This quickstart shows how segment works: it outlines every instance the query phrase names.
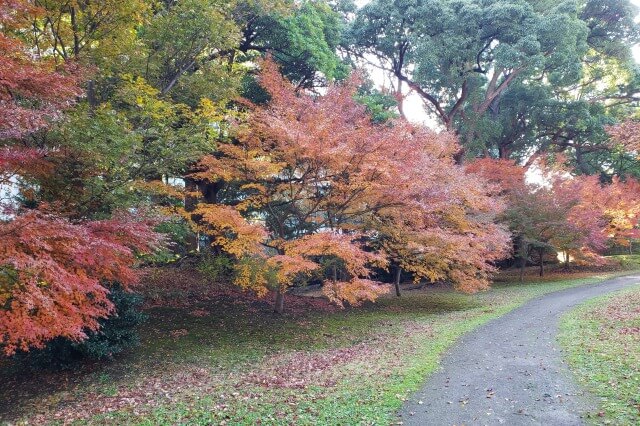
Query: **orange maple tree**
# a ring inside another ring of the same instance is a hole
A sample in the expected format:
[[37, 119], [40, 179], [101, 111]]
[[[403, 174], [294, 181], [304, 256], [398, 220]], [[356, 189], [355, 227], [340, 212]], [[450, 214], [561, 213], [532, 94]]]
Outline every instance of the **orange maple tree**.
[[[208, 232], [214, 243], [224, 250], [229, 238], [239, 240], [235, 246], [256, 248], [242, 253], [267, 257], [266, 265], [277, 270], [276, 309], [281, 311], [284, 293], [295, 277], [318, 268], [321, 257], [335, 259], [336, 268], [325, 280], [324, 291], [333, 300], [356, 304], [363, 300], [372, 300], [387, 289], [370, 279], [372, 266], [384, 266], [395, 257], [383, 249], [373, 253], [367, 244], [382, 230], [373, 223], [388, 222], [411, 238], [416, 247], [415, 253], [433, 272], [419, 274], [432, 279], [450, 279], [461, 290], [472, 291], [486, 287], [491, 261], [505, 254], [507, 235], [490, 221], [498, 206], [488, 197], [483, 183], [465, 174], [452, 158], [458, 147], [451, 134], [438, 134], [400, 120], [384, 124], [373, 123], [365, 108], [353, 99], [359, 83], [357, 75], [340, 85], [332, 85], [322, 97], [299, 91], [280, 75], [273, 61], [265, 61], [259, 80], [271, 99], [267, 105], [249, 105], [250, 112], [245, 123], [235, 126], [234, 138], [221, 144], [215, 154], [202, 159], [193, 178], [210, 184], [216, 192], [187, 215]], [[244, 284], [264, 294], [264, 279]], [[435, 252], [440, 252], [439, 262], [431, 264]], [[247, 223], [238, 222], [241, 216]]]
[[629, 177], [625, 182], [615, 177], [611, 183], [603, 184], [597, 176], [575, 176], [560, 166], [550, 167], [540, 163], [543, 185], [526, 184], [523, 167], [511, 162], [486, 158], [476, 160], [467, 165], [467, 171], [481, 175], [496, 185], [495, 194], [503, 197], [507, 206], [502, 218], [511, 228], [523, 267], [532, 250], [537, 252], [541, 276], [543, 272], [543, 257], [546, 252], [553, 251], [563, 252], [565, 259], [586, 260], [590, 262], [603, 262], [598, 254], [612, 242], [622, 245], [630, 245], [631, 239], [639, 237], [638, 218], [640, 206], [640, 189], [638, 181]]
[[482, 176], [485, 179], [493, 186], [493, 194], [501, 196], [506, 196], [519, 191], [526, 190], [525, 168], [508, 159], [495, 159], [486, 157], [475, 159], [464, 165], [467, 172]]
[[[579, 194], [580, 202], [569, 213], [569, 219], [593, 231], [589, 238], [603, 247], [608, 243], [612, 243], [628, 247], [632, 240], [640, 237], [639, 221], [640, 217], [640, 182], [630, 177], [623, 181], [615, 177], [612, 182], [607, 184], [602, 184], [596, 176], [578, 177], [573, 187], [569, 187], [568, 191]], [[584, 225], [585, 222], [593, 221], [596, 216], [601, 227]]]

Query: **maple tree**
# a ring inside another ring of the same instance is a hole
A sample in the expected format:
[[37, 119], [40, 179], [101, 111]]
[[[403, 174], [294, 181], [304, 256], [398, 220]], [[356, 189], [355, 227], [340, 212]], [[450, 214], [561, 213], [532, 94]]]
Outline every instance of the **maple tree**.
[[[406, 153], [414, 157], [402, 159], [402, 163], [412, 165], [413, 173], [408, 174], [406, 169], [400, 169], [409, 192], [397, 207], [380, 212], [371, 225], [376, 231], [376, 239], [396, 267], [395, 276], [396, 294], [399, 295], [399, 281], [402, 270], [410, 272], [415, 280], [444, 281], [452, 283], [457, 290], [472, 292], [488, 288], [491, 274], [494, 270], [493, 263], [509, 255], [508, 245], [509, 235], [493, 222], [503, 207], [499, 199], [491, 197], [491, 187], [452, 161], [458, 145], [450, 135], [438, 135], [429, 131], [415, 136], [423, 141], [426, 155], [416, 156], [415, 148]], [[448, 142], [448, 150], [437, 149], [443, 140]]]
[[[18, 177], [27, 175], [41, 176], [51, 169], [43, 159], [44, 154], [42, 150], [18, 142], [25, 136], [44, 127], [53, 120], [60, 117], [61, 111], [75, 103], [76, 96], [80, 94], [77, 74], [68, 73], [66, 69], [59, 69], [50, 59], [34, 57], [18, 35], [20, 31], [33, 17], [42, 12], [30, 2], [22, 0], [0, 0], [0, 26], [4, 29], [0, 34], [0, 143], [0, 184], [7, 185], [15, 182]], [[3, 196], [0, 200], [0, 214], [5, 214], [11, 206]]]
[[544, 273], [544, 255], [548, 252], [554, 253], [559, 252], [564, 253], [567, 264], [571, 255], [574, 259], [582, 250], [599, 250], [603, 248], [601, 235], [602, 225], [599, 214], [592, 215], [593, 210], [586, 214], [582, 210], [580, 192], [575, 190], [578, 182], [560, 182], [550, 188], [537, 188], [521, 194], [519, 199], [512, 206], [505, 218], [510, 224], [514, 233], [518, 236], [519, 251], [521, 258], [521, 268], [525, 265], [527, 259], [533, 251], [537, 254], [541, 277]]
[[59, 117], [59, 111], [71, 105], [79, 93], [77, 74], [70, 73], [74, 68], [70, 65], [65, 69], [57, 69], [53, 61], [40, 58], [35, 60], [27, 47], [17, 36], [12, 36], [11, 32], [20, 28], [34, 15], [39, 13], [39, 9], [32, 6], [30, 2], [14, 0], [1, 0], [0, 5], [0, 24], [4, 30], [0, 34], [0, 139], [15, 139], [45, 126], [48, 120]]
[[565, 252], [565, 260], [570, 255], [579, 261], [594, 262], [603, 262], [596, 253], [600, 253], [612, 244], [630, 246], [631, 240], [638, 237], [638, 214], [640, 207], [640, 183], [630, 176], [623, 180], [614, 176], [611, 182], [604, 182], [597, 176], [571, 175], [562, 166], [550, 170], [546, 179], [550, 185], [549, 189], [554, 195], [554, 203], [560, 210], [564, 210], [564, 217], [569, 226], [565, 231], [565, 235], [556, 236], [554, 244]]
[[525, 265], [532, 252], [536, 252], [541, 277], [544, 272], [544, 255], [549, 252], [562, 252], [566, 263], [572, 258], [578, 261], [602, 262], [597, 253], [602, 252], [611, 241], [628, 247], [632, 238], [637, 237], [638, 209], [640, 205], [637, 180], [630, 178], [623, 182], [616, 177], [610, 184], [603, 184], [597, 176], [572, 175], [561, 166], [552, 167], [539, 163], [543, 184], [539, 185], [527, 183], [525, 179], [525, 168], [510, 161], [484, 158], [473, 161], [466, 166], [468, 171], [483, 176], [495, 185], [495, 195], [503, 197], [507, 206], [500, 218], [507, 223], [513, 234], [517, 255], [520, 259], [521, 276]]
[[[589, 228], [588, 222], [597, 217], [601, 228], [589, 235], [589, 241], [597, 246], [602, 247], [607, 244], [614, 244], [626, 247], [630, 246], [632, 241], [640, 236], [640, 230], [638, 226], [640, 218], [640, 181], [629, 177], [625, 182], [615, 177], [611, 183], [603, 184], [594, 176], [579, 178], [578, 187], [572, 189], [580, 194], [580, 203], [569, 214], [569, 218], [584, 228]], [[590, 227], [595, 230], [595, 225]]]
[[148, 252], [158, 240], [157, 235], [150, 231], [149, 223], [122, 217], [102, 221], [74, 224], [64, 219], [35, 212], [30, 212], [0, 224], [0, 256], [3, 260], [0, 270], [0, 346], [6, 354], [13, 354], [17, 349], [27, 350], [31, 347], [42, 347], [47, 340], [61, 336], [77, 341], [86, 337], [88, 331], [95, 331], [99, 325], [98, 320], [112, 313], [113, 305], [107, 298], [108, 291], [104, 282], [120, 282], [125, 288], [136, 282], [136, 273], [131, 267], [135, 262], [135, 252]]
[[[422, 266], [408, 269], [432, 280], [449, 279], [461, 290], [472, 291], [486, 287], [491, 261], [505, 254], [506, 234], [490, 222], [497, 207], [487, 195], [484, 186], [465, 174], [452, 158], [458, 146], [450, 134], [438, 135], [426, 129], [400, 121], [384, 124], [373, 123], [364, 106], [354, 100], [358, 84], [357, 76], [340, 85], [330, 86], [326, 94], [318, 97], [299, 91], [280, 75], [274, 61], [262, 63], [261, 84], [270, 96], [270, 104], [263, 106], [252, 105], [245, 124], [236, 126], [234, 138], [221, 144], [214, 155], [203, 158], [192, 178], [212, 184], [216, 192], [187, 215], [212, 236], [213, 243], [224, 251], [229, 236], [236, 239], [239, 246], [255, 245], [256, 232], [247, 232], [247, 225], [238, 222], [239, 216], [265, 230], [261, 246], [254, 254], [267, 256], [266, 264], [277, 269], [277, 310], [282, 310], [283, 293], [297, 274], [317, 269], [317, 257], [337, 258], [340, 268], [336, 267], [324, 287], [331, 299], [356, 304], [361, 299], [374, 299], [382, 287], [369, 279], [371, 265], [384, 265], [387, 261], [382, 251], [373, 254], [362, 248], [378, 230], [370, 224], [383, 220], [403, 229], [404, 234], [421, 234]], [[264, 292], [265, 279], [253, 282], [258, 292]], [[437, 251], [439, 260], [432, 261]]]
[[494, 195], [504, 198], [506, 208], [499, 218], [508, 225], [512, 233], [516, 256], [520, 261], [520, 279], [523, 280], [524, 268], [532, 253], [537, 253], [541, 277], [544, 273], [544, 255], [548, 252], [552, 252], [574, 246], [581, 247], [584, 240], [578, 235], [581, 229], [568, 220], [568, 214], [580, 201], [579, 193], [563, 189], [568, 188], [561, 179], [548, 176], [548, 186], [544, 187], [528, 184], [525, 178], [525, 168], [509, 160], [501, 159], [482, 158], [475, 160], [467, 165], [467, 171], [484, 177], [494, 184]]
[[43, 147], [30, 147], [27, 141], [28, 135], [48, 125], [53, 120], [61, 117], [62, 110], [74, 104], [79, 93], [79, 75], [57, 67], [50, 59], [34, 56], [13, 32], [42, 11], [26, 1], [2, 0], [0, 4], [0, 23], [6, 31], [0, 34], [0, 139], [0, 183], [10, 189], [1, 199], [0, 216], [0, 348], [6, 354], [43, 346], [45, 342], [59, 336], [78, 341], [86, 337], [86, 332], [98, 328], [98, 320], [112, 314], [113, 304], [108, 300], [106, 283], [117, 281], [126, 287], [136, 281], [136, 274], [132, 268], [137, 254], [153, 250], [159, 241], [158, 235], [151, 230], [155, 222], [141, 214], [137, 219], [125, 213], [107, 219], [90, 221], [85, 218], [72, 222], [52, 204], [40, 203], [36, 196], [38, 184], [49, 179], [53, 171], [49, 158], [56, 156], [56, 150]]
[[476, 159], [465, 164], [465, 168], [467, 172], [479, 175], [486, 179], [489, 183], [493, 185], [493, 193], [496, 195], [508, 195], [515, 192], [526, 189], [525, 168], [517, 164], [513, 161], [505, 159], [495, 159], [486, 157]]
[[626, 150], [636, 153], [636, 155], [640, 156], [640, 122], [633, 120], [627, 120], [614, 126], [608, 126], [607, 131], [614, 142], [621, 145]]

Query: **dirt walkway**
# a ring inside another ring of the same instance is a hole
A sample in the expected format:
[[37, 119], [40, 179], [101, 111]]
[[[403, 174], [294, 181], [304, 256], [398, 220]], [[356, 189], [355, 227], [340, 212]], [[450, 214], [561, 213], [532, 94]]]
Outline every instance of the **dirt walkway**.
[[597, 401], [576, 385], [563, 361], [561, 352], [556, 342], [559, 318], [566, 311], [588, 299], [640, 283], [640, 274], [608, 280], [598, 284], [568, 289], [538, 298], [465, 336], [443, 359], [440, 370], [430, 377], [422, 390], [411, 397], [400, 414], [400, 420], [406, 425], [444, 426], [455, 425], [526, 425], [535, 424], [567, 426], [583, 424], [584, 414], [597, 408]]

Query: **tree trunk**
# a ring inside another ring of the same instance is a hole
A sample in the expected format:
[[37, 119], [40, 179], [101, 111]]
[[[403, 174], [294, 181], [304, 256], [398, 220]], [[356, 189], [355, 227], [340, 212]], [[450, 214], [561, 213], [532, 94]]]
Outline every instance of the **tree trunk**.
[[395, 273], [394, 285], [395, 287], [396, 296], [399, 297], [401, 296], [400, 285], [401, 276], [402, 272], [402, 268], [399, 266], [397, 266]]
[[569, 269], [569, 255], [567, 251], [563, 251], [565, 259], [564, 265], [564, 269], [567, 270]]
[[277, 289], [274, 308], [274, 312], [281, 314], [284, 312], [284, 294], [280, 288]]
[[521, 257], [520, 264], [520, 268], [519, 281], [523, 283], [525, 270], [527, 260], [526, 257]]
[[87, 83], [87, 98], [90, 109], [90, 110], [93, 114], [98, 105], [98, 101], [96, 96], [95, 87], [95, 81], [90, 79]]
[[[197, 182], [190, 178], [186, 177], [184, 178], [185, 188], [184, 207], [187, 212], [193, 212], [197, 206], [198, 200], [197, 196], [193, 194], [195, 194], [198, 189]], [[200, 251], [200, 244], [199, 242], [200, 236], [199, 232], [189, 236], [185, 246], [188, 251]]]
[[70, 17], [72, 29], [73, 37], [73, 49], [74, 59], [78, 59], [79, 54], [80, 50], [80, 37], [78, 31], [78, 27], [76, 18], [76, 14], [75, 7], [70, 7]]
[[398, 79], [398, 87], [396, 93], [396, 98], [398, 105], [398, 110], [401, 117], [406, 120], [406, 117], [404, 109], [404, 96], [402, 92], [402, 89], [403, 83], [401, 79]]
[[539, 276], [542, 277], [544, 276], [544, 256], [545, 250], [543, 249], [538, 249], [539, 259]]
[[578, 147], [576, 147], [575, 152], [575, 158], [579, 169], [583, 174], [588, 175], [590, 171], [584, 159], [582, 150]]

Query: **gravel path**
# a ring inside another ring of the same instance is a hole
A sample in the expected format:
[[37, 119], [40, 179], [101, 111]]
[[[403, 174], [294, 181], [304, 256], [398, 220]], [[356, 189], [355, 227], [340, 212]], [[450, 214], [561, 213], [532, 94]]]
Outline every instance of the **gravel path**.
[[440, 370], [429, 378], [422, 390], [413, 395], [399, 414], [404, 425], [444, 426], [457, 425], [528, 425], [535, 424], [568, 426], [583, 424], [583, 415], [597, 407], [596, 400], [577, 386], [563, 362], [561, 352], [556, 342], [559, 318], [566, 311], [588, 299], [640, 283], [640, 274], [612, 279], [598, 284], [573, 288], [542, 296], [464, 336], [461, 340], [443, 359]]

